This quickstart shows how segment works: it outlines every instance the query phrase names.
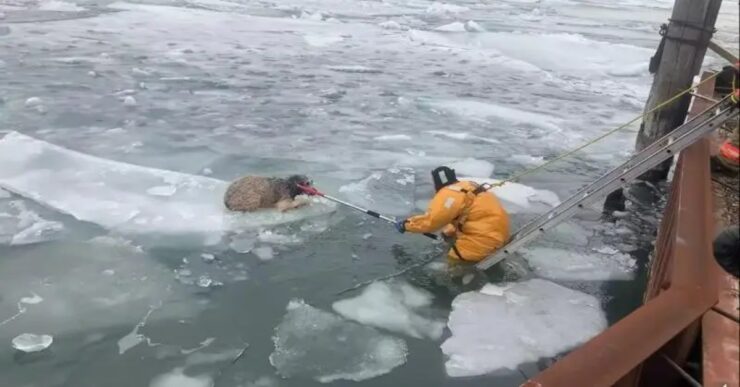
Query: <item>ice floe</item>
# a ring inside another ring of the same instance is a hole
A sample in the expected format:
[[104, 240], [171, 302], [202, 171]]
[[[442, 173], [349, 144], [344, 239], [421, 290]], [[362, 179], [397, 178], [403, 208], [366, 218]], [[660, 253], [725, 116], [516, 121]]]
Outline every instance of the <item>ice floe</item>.
[[511, 283], [501, 286], [489, 284], [479, 291], [462, 293], [454, 299], [448, 325], [453, 335], [440, 346], [447, 357], [445, 367], [448, 375], [454, 377], [475, 376], [506, 369], [515, 370], [522, 364], [557, 355], [583, 343], [606, 328], [607, 322], [599, 300], [592, 296], [540, 279], [534, 279], [523, 282]]
[[537, 274], [542, 277], [557, 280], [583, 280], [587, 281], [620, 280], [630, 280], [634, 278], [634, 272], [636, 268], [636, 260], [629, 255], [616, 252], [612, 248], [605, 253], [597, 252], [587, 254], [569, 250], [545, 247], [531, 247], [522, 250], [523, 255]]
[[273, 248], [269, 246], [261, 246], [252, 250], [252, 254], [253, 253], [261, 260], [265, 261], [273, 259], [275, 253]]
[[455, 170], [458, 176], [467, 176], [488, 177], [492, 175], [494, 171], [494, 165], [488, 161], [471, 158], [466, 158], [466, 159], [449, 163], [448, 164], [449, 167]]
[[537, 203], [541, 203], [554, 208], [559, 202], [559, 198], [554, 192], [546, 190], [538, 189], [519, 183], [508, 182], [500, 186], [495, 186], [502, 181], [496, 179], [462, 176], [461, 179], [465, 179], [473, 181], [479, 184], [488, 183], [494, 185], [491, 190], [497, 197], [503, 201], [507, 211], [513, 213], [525, 211], [532, 208]]
[[334, 211], [335, 205], [316, 198], [309, 199], [312, 205], [296, 210], [281, 213], [274, 209], [242, 214], [228, 212], [223, 205], [223, 195], [229, 183], [211, 178], [133, 165], [95, 157], [67, 149], [11, 131], [0, 142], [0, 186], [81, 220], [91, 222], [116, 231], [135, 234], [183, 234], [220, 235], [225, 231], [272, 226], [324, 215]]
[[385, 329], [390, 331], [403, 333], [415, 338], [429, 338], [435, 340], [441, 338], [445, 323], [428, 316], [433, 297], [430, 293], [412, 286], [404, 282], [375, 282], [366, 287], [358, 296], [334, 302], [332, 306], [334, 311], [346, 318], [363, 324]]
[[53, 337], [49, 335], [41, 335], [25, 333], [15, 337], [12, 341], [12, 346], [17, 350], [24, 352], [38, 352], [43, 350], [49, 347], [53, 342]]
[[283, 377], [308, 377], [326, 383], [338, 380], [346, 380], [361, 381], [385, 374], [405, 363], [407, 355], [407, 346], [404, 340], [382, 334], [373, 328], [358, 324], [313, 307], [300, 300], [292, 300], [287, 307], [287, 312], [275, 331], [274, 341], [275, 349], [269, 358], [270, 362]]
[[49, 241], [57, 239], [65, 229], [62, 223], [45, 219], [36, 212], [28, 208], [25, 202], [21, 200], [13, 200], [5, 202], [0, 202], [0, 244], [19, 245], [23, 245]]

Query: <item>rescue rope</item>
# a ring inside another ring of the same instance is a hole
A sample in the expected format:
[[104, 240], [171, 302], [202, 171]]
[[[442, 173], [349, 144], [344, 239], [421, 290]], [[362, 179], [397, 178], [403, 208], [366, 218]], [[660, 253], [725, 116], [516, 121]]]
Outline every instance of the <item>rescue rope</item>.
[[486, 184], [484, 190], [486, 191], [492, 188], [503, 186], [504, 184], [518, 181], [523, 177], [541, 170], [559, 161], [564, 159], [589, 146], [631, 125], [637, 121], [645, 118], [649, 115], [669, 105], [698, 87], [718, 76], [721, 72], [716, 72], [700, 82], [678, 93], [672, 97], [649, 110], [639, 115], [627, 122], [611, 130], [604, 133], [571, 150], [561, 154], [554, 158], [538, 166], [520, 172], [508, 178], [492, 184]]

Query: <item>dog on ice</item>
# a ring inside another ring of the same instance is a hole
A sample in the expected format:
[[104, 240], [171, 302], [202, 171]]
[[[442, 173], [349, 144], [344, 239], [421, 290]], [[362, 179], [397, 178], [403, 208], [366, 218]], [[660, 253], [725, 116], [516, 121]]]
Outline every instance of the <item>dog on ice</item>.
[[304, 200], [296, 199], [296, 197], [304, 192], [298, 186], [310, 186], [311, 182], [306, 175], [293, 175], [287, 178], [272, 178], [256, 176], [245, 176], [231, 183], [224, 196], [224, 204], [230, 211], [251, 212], [260, 209], [275, 208], [282, 212], [301, 207], [308, 203]]

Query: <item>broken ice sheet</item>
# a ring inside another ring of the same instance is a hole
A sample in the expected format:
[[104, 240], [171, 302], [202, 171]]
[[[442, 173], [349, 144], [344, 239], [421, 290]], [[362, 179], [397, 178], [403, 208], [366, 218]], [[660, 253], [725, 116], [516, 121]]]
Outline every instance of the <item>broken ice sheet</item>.
[[606, 328], [607, 322], [599, 300], [590, 295], [566, 288], [546, 280], [534, 279], [528, 281], [505, 284], [501, 286], [488, 284], [482, 290], [463, 293], [454, 299], [448, 325], [453, 335], [440, 346], [447, 359], [445, 366], [448, 376], [457, 377], [481, 375], [504, 369], [516, 370], [519, 365], [548, 357], [552, 357], [583, 343]]
[[407, 355], [407, 346], [404, 340], [382, 334], [373, 328], [368, 327], [346, 320], [331, 313], [317, 309], [300, 300], [291, 300], [282, 321], [275, 329], [274, 343], [275, 349], [269, 358], [271, 363], [283, 377], [307, 377], [326, 383], [341, 379], [359, 381], [385, 374], [405, 363]]
[[631, 280], [635, 276], [636, 260], [627, 254], [616, 253], [606, 254], [595, 252], [585, 254], [578, 251], [544, 247], [531, 247], [522, 250], [522, 254], [537, 274], [545, 278], [559, 280], [578, 280], [593, 281], [616, 280]]
[[0, 244], [23, 245], [44, 242], [58, 238], [64, 228], [62, 223], [45, 219], [36, 212], [29, 208], [27, 204], [22, 200], [0, 201]]
[[334, 311], [346, 318], [363, 324], [398, 332], [417, 338], [439, 339], [442, 335], [445, 323], [425, 316], [429, 314], [433, 297], [430, 293], [412, 286], [404, 282], [374, 282], [365, 288], [360, 295], [335, 302], [332, 306]]
[[12, 131], [0, 140], [0, 185], [24, 196], [81, 220], [91, 222], [116, 231], [133, 234], [196, 234], [208, 237], [227, 231], [296, 222], [308, 218], [329, 214], [336, 208], [333, 204], [319, 198], [310, 198], [311, 204], [303, 208], [283, 213], [276, 210], [267, 210], [244, 214], [227, 212], [221, 200], [229, 182], [206, 177], [146, 167], [99, 158], [67, 149]]

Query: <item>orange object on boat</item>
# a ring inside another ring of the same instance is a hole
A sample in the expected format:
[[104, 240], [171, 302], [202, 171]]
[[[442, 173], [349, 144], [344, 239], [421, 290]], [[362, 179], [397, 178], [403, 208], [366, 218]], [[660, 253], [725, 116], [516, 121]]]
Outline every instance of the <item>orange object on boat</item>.
[[726, 140], [722, 145], [719, 152], [720, 157], [732, 163], [736, 164], [740, 164], [740, 151], [737, 146], [733, 145], [730, 140]]

